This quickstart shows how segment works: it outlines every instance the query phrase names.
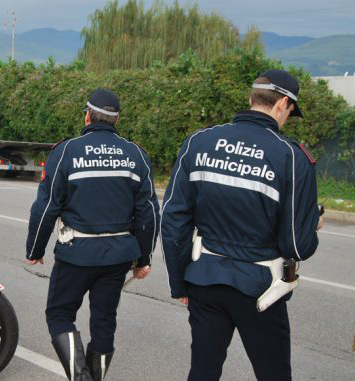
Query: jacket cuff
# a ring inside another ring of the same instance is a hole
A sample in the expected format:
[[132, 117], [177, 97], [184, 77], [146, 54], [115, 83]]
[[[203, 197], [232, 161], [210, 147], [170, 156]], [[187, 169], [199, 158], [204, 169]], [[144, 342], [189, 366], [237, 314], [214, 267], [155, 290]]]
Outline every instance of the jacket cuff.
[[26, 258], [29, 260], [38, 260], [44, 257], [44, 255], [35, 255], [34, 253], [30, 259], [30, 253], [28, 253], [27, 255], [26, 253]]
[[187, 289], [180, 289], [176, 291], [171, 291], [171, 296], [173, 299], [177, 299], [181, 298], [186, 297], [188, 296], [188, 292]]
[[138, 268], [144, 267], [148, 265], [151, 265], [151, 260], [149, 256], [146, 256], [139, 258], [137, 262], [137, 266], [135, 267], [140, 267]]

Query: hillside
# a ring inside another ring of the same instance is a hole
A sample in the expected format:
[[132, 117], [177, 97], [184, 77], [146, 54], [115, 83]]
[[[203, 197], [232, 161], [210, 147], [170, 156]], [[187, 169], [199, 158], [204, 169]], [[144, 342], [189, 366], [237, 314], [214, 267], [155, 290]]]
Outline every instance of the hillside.
[[282, 36], [274, 33], [268, 32], [262, 32], [262, 41], [265, 47], [266, 54], [269, 55], [275, 52], [280, 51], [304, 44], [315, 39], [305, 36]]
[[[42, 63], [46, 61], [49, 56], [53, 56], [57, 63], [65, 64], [73, 61], [82, 45], [79, 32], [69, 30], [65, 31], [60, 31], [50, 28], [45, 28], [43, 29], [36, 29], [28, 32], [16, 34], [15, 39], [15, 59], [20, 62], [28, 61], [32, 61], [35, 63]], [[11, 36], [8, 34], [0, 33], [0, 60], [7, 60], [10, 55], [11, 57]]]
[[298, 67], [302, 66], [313, 75], [342, 75], [346, 72], [352, 75], [355, 71], [355, 35], [338, 35], [314, 39], [301, 45], [271, 53], [270, 56], [281, 60], [285, 66], [293, 65]]
[[[342, 75], [347, 71], [351, 76], [355, 71], [355, 35], [341, 35], [318, 38], [313, 38], [305, 36], [282, 36], [268, 32], [262, 32], [262, 38], [267, 56], [280, 60], [286, 66], [293, 65], [297, 67], [302, 66], [314, 76], [337, 75]], [[78, 51], [82, 46], [83, 42], [80, 37], [80, 33], [72, 30], [60, 31], [50, 28], [32, 30], [24, 33], [16, 34], [15, 43], [15, 59], [20, 62], [32, 61], [36, 64], [46, 62], [49, 56], [53, 56], [58, 64], [65, 64], [71, 62], [76, 58]], [[7, 60], [11, 53], [11, 35], [0, 32], [0, 60]]]

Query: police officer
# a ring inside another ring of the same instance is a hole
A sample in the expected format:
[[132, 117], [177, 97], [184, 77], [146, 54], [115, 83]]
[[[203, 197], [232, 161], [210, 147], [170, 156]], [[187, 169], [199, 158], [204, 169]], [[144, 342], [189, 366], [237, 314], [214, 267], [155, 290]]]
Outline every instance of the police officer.
[[[96, 88], [87, 104], [84, 129], [81, 136], [60, 142], [52, 151], [46, 163], [45, 176], [38, 189], [37, 198], [32, 206], [27, 243], [27, 258], [29, 264], [43, 263], [46, 246], [57, 219], [60, 218], [59, 237], [54, 249], [55, 261], [50, 280], [46, 313], [47, 322], [54, 347], [70, 380], [102, 380], [105, 376], [114, 352], [114, 335], [116, 328], [116, 311], [127, 272], [136, 260], [133, 276], [142, 280], [150, 271], [151, 256], [155, 246], [159, 220], [157, 199], [154, 188], [151, 164], [146, 154], [140, 147], [118, 135], [114, 126], [119, 116], [119, 100], [112, 92]], [[74, 324], [85, 293], [89, 291], [90, 311], [90, 328], [91, 340], [87, 347], [86, 358], [80, 336]]]
[[[289, 115], [303, 117], [297, 102], [299, 85], [296, 79], [284, 70], [269, 70], [255, 80], [250, 98], [251, 110], [238, 112], [234, 122], [216, 126], [195, 132], [185, 140], [173, 170], [172, 177], [164, 198], [161, 226], [162, 243], [172, 296], [188, 306], [192, 333], [192, 359], [188, 381], [215, 381], [220, 379], [222, 368], [235, 328], [239, 333], [258, 380], [269, 381], [291, 381], [290, 350], [290, 332], [286, 301], [290, 295], [282, 297], [263, 312], [258, 312], [257, 307], [258, 298], [268, 289], [273, 281], [269, 267], [264, 264], [283, 258], [293, 258], [297, 261], [305, 260], [314, 254], [318, 244], [317, 229], [320, 219], [317, 203], [317, 194], [314, 161], [301, 145], [279, 134]], [[192, 242], [195, 226], [202, 241], [197, 260], [191, 261]]]

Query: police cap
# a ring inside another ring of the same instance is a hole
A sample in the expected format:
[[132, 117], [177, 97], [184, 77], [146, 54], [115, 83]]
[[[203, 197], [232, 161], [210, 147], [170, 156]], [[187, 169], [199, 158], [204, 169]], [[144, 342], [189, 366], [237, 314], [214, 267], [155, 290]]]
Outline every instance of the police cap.
[[[94, 90], [88, 102], [87, 101], [87, 106], [96, 111], [106, 115], [113, 116], [119, 116], [120, 107], [119, 100], [117, 96], [109, 90], [99, 88]], [[110, 111], [104, 110], [104, 107], [108, 107], [106, 106], [112, 107], [115, 111]]]
[[270, 84], [257, 84], [255, 83], [251, 86], [256, 89], [264, 89], [276, 91], [288, 97], [293, 101], [294, 105], [294, 110], [290, 114], [290, 116], [297, 116], [303, 118], [303, 115], [297, 103], [299, 90], [299, 84], [296, 78], [295, 78], [286, 71], [285, 70], [271, 69], [260, 75], [260, 77], [265, 77], [270, 80]]

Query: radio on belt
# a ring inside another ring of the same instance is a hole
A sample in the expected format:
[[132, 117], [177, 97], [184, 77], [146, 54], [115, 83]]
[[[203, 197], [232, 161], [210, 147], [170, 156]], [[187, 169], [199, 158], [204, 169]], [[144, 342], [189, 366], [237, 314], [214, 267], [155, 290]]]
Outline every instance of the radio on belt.
[[287, 259], [287, 260], [283, 262], [283, 274], [282, 281], [289, 283], [293, 282], [297, 280], [299, 276], [296, 273], [296, 263], [295, 259], [291, 258], [292, 259]]

